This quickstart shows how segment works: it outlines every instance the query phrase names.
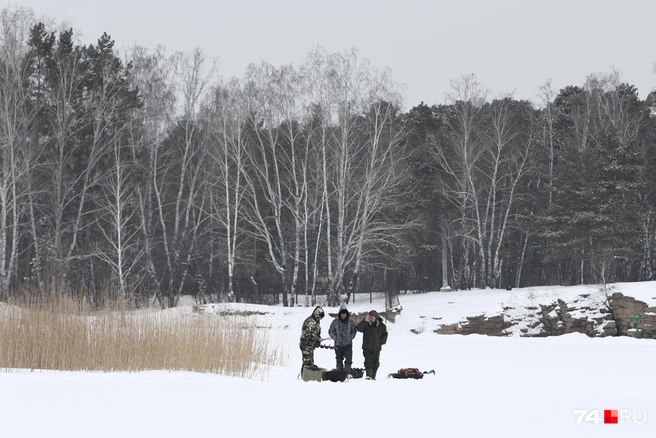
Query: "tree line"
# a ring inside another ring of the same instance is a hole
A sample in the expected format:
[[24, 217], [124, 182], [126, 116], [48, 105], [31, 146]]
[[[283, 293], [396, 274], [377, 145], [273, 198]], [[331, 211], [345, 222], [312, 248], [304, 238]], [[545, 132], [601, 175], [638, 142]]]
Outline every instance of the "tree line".
[[98, 305], [117, 298], [137, 305], [157, 300], [164, 306], [174, 305], [180, 295], [206, 288], [212, 299], [266, 303], [282, 299], [282, 305], [313, 304], [315, 285], [323, 285], [333, 303], [362, 291], [433, 290], [650, 280], [654, 278], [655, 93], [640, 101], [636, 88], [621, 81], [619, 72], [589, 76], [585, 84], [553, 90], [548, 82], [541, 87], [540, 105], [511, 97], [491, 98], [473, 74], [454, 79], [445, 104], [403, 109], [400, 88], [389, 69], [375, 68], [355, 50], [332, 54], [315, 46], [300, 65], [250, 64], [242, 78], [221, 78], [215, 62], [198, 51], [168, 55], [161, 47], [152, 50], [136, 45], [119, 55], [109, 34], [102, 34], [95, 44], [81, 45], [72, 29], [56, 30], [36, 20], [28, 8], [3, 9], [0, 19], [0, 262], [0, 294], [67, 292]]

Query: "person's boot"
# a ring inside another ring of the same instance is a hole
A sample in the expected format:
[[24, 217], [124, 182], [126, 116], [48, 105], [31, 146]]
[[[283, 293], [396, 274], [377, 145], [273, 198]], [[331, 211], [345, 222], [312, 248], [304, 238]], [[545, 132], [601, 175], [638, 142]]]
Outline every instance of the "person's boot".
[[343, 370], [344, 368], [343, 362], [340, 360], [336, 360], [336, 369], [339, 370]]
[[372, 374], [372, 369], [370, 368], [366, 368], [365, 373], [366, 371], [366, 379], [369, 380], [373, 379]]
[[347, 373], [350, 374], [351, 372], [351, 363], [346, 363], [344, 368]]
[[375, 380], [376, 378], [377, 369], [379, 368], [375, 367], [377, 368], [372, 368], [372, 380]]

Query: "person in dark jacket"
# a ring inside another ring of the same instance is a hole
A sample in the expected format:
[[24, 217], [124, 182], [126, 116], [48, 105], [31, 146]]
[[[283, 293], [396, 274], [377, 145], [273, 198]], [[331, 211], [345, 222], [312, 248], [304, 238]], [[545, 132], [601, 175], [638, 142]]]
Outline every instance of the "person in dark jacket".
[[336, 359], [336, 370], [344, 370], [350, 373], [351, 369], [353, 352], [352, 347], [352, 342], [356, 335], [355, 323], [350, 318], [350, 314], [345, 305], [342, 305], [337, 316], [332, 322], [329, 329], [329, 335], [333, 340]]
[[303, 366], [310, 366], [314, 365], [314, 351], [325, 338], [321, 338], [321, 328], [320, 324], [321, 320], [325, 315], [323, 308], [317, 305], [309, 317], [303, 322], [299, 346], [302, 352]]
[[382, 319], [374, 309], [368, 313], [364, 319], [357, 324], [356, 329], [363, 333], [363, 341], [362, 345], [366, 375], [367, 379], [375, 379], [380, 363], [379, 362], [381, 347], [386, 343], [388, 336], [387, 328]]

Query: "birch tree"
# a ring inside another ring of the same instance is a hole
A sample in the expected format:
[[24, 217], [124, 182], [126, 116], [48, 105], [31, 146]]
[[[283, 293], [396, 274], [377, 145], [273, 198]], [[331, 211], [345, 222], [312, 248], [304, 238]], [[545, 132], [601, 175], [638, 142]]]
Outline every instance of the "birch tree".
[[207, 218], [205, 207], [207, 196], [203, 179], [205, 175], [203, 168], [206, 164], [207, 150], [206, 133], [202, 131], [201, 108], [204, 97], [209, 90], [216, 71], [216, 62], [208, 62], [201, 50], [197, 49], [192, 54], [177, 54], [178, 67], [177, 75], [181, 115], [164, 143], [166, 154], [159, 157], [160, 162], [153, 177], [154, 181], [153, 187], [162, 245], [165, 258], [165, 271], [162, 277], [169, 279], [161, 285], [168, 299], [160, 301], [166, 305], [174, 305], [183, 289], [187, 272], [182, 263], [191, 264], [203, 223]]
[[[60, 282], [53, 281], [56, 275], [66, 271], [68, 221], [74, 210], [81, 192], [74, 189], [86, 173], [81, 171], [78, 166], [76, 175], [69, 172], [81, 145], [77, 138], [85, 126], [82, 120], [83, 106], [82, 96], [83, 84], [82, 50], [74, 45], [72, 30], [63, 31], [56, 37], [54, 32], [48, 32], [43, 24], [39, 23], [32, 28], [29, 44], [35, 60], [32, 71], [32, 81], [36, 83], [35, 100], [43, 107], [40, 138], [45, 147], [40, 168], [44, 184], [51, 189], [43, 193], [43, 211], [47, 217], [47, 232], [42, 235], [42, 243], [38, 245], [37, 261], [36, 266], [39, 271], [47, 271], [53, 286], [58, 286]], [[86, 164], [93, 166], [95, 159]], [[35, 219], [33, 214], [33, 230]]]
[[324, 57], [320, 51], [315, 51], [309, 61], [315, 71], [323, 63], [326, 74], [312, 77], [327, 78], [328, 85], [314, 87], [319, 92], [326, 90], [329, 113], [327, 138], [322, 137], [320, 145], [324, 184], [327, 261], [333, 304], [339, 299], [337, 295], [347, 272], [352, 279], [345, 301], [357, 287], [358, 276], [365, 260], [381, 254], [381, 246], [394, 246], [398, 243], [394, 239], [407, 224], [398, 224], [385, 214], [386, 208], [395, 208], [399, 182], [404, 175], [401, 169], [403, 130], [396, 117], [400, 101], [398, 87], [391, 78], [391, 72], [387, 70], [376, 70], [354, 50]]
[[[330, 194], [328, 180], [328, 174], [329, 140], [331, 136], [332, 109], [331, 96], [331, 83], [333, 76], [332, 70], [328, 66], [329, 54], [316, 46], [309, 54], [304, 64], [300, 67], [304, 80], [304, 85], [309, 101], [309, 107], [307, 108], [309, 131], [307, 135], [308, 141], [308, 148], [306, 152], [306, 158], [310, 158], [310, 147], [314, 150], [314, 159], [309, 165], [314, 164], [313, 168], [315, 177], [314, 191], [308, 191], [305, 197], [305, 210], [306, 216], [304, 234], [305, 258], [305, 279], [306, 289], [305, 306], [316, 304], [315, 291], [315, 284], [319, 275], [319, 258], [321, 250], [325, 247], [325, 253], [323, 257], [325, 274], [332, 280], [332, 245], [330, 229], [331, 217]], [[310, 241], [314, 239], [314, 246], [310, 248]], [[307, 293], [311, 289], [311, 298]]]
[[547, 208], [551, 208], [552, 196], [553, 178], [556, 154], [555, 123], [554, 106], [553, 102], [555, 97], [555, 94], [551, 86], [551, 80], [548, 80], [543, 86], [539, 87], [542, 106], [543, 123], [542, 132], [543, 143], [548, 151], [548, 204]]
[[[292, 260], [290, 250], [297, 255], [296, 248], [298, 227], [294, 226], [293, 238], [289, 239], [284, 230], [283, 212], [288, 208], [287, 172], [290, 153], [282, 148], [282, 135], [280, 126], [285, 120], [287, 108], [295, 106], [295, 90], [293, 84], [295, 73], [291, 67], [276, 68], [263, 62], [260, 66], [250, 65], [246, 77], [246, 95], [251, 133], [248, 151], [248, 170], [246, 181], [249, 192], [246, 218], [255, 237], [265, 242], [270, 260], [280, 278], [283, 290], [282, 298], [284, 307], [289, 306], [290, 284], [289, 271], [287, 263]], [[296, 270], [297, 260], [293, 261]]]
[[135, 169], [129, 166], [128, 153], [128, 148], [122, 145], [120, 139], [116, 138], [110, 158], [113, 164], [108, 170], [101, 182], [104, 200], [101, 218], [98, 224], [98, 229], [103, 238], [96, 249], [96, 256], [108, 265], [112, 271], [115, 282], [112, 287], [121, 299], [131, 301], [135, 289], [144, 277], [137, 275], [140, 260], [143, 254], [143, 247], [138, 238], [141, 232], [136, 199]]
[[[359, 175], [360, 179], [356, 184], [359, 196], [355, 205], [355, 219], [353, 227], [349, 227], [349, 235], [348, 240], [354, 247], [346, 252], [352, 259], [346, 258], [347, 264], [352, 270], [352, 278], [346, 291], [346, 303], [349, 303], [350, 295], [357, 290], [360, 272], [365, 261], [378, 258], [382, 255], [398, 254], [401, 250], [403, 241], [400, 237], [413, 225], [413, 221], [403, 215], [403, 204], [398, 200], [406, 195], [398, 190], [406, 176], [403, 164], [405, 160], [404, 149], [401, 145], [404, 137], [404, 131], [396, 114], [397, 107], [390, 102], [379, 100], [372, 105], [367, 118], [367, 135], [365, 139], [366, 153]], [[379, 257], [371, 257], [377, 253]]]
[[[441, 189], [444, 197], [451, 202], [459, 213], [458, 226], [452, 227], [460, 241], [460, 261], [452, 264], [460, 267], [454, 281], [460, 288], [470, 287], [475, 281], [476, 272], [471, 269], [470, 254], [474, 242], [482, 236], [479, 202], [475, 192], [476, 186], [474, 182], [476, 166], [483, 154], [479, 126], [481, 122], [480, 114], [487, 98], [487, 91], [474, 75], [469, 75], [450, 82], [452, 91], [448, 96], [449, 107], [445, 108], [444, 125], [448, 128], [443, 141], [435, 139], [437, 159], [446, 177], [441, 180]], [[478, 245], [479, 260], [484, 260], [484, 251], [482, 245]]]
[[525, 177], [533, 165], [532, 150], [534, 146], [533, 131], [531, 125], [531, 107], [524, 103], [516, 102], [509, 98], [492, 102], [490, 109], [491, 125], [489, 136], [490, 147], [487, 152], [488, 176], [483, 178], [483, 185], [489, 187], [483, 218], [484, 224], [483, 244], [485, 248], [485, 268], [487, 284], [498, 287], [502, 270], [500, 255], [506, 241], [510, 227], [518, 227], [519, 221], [517, 215], [519, 204], [525, 195]]
[[[224, 238], [225, 245], [218, 245], [218, 253], [225, 253], [228, 275], [227, 282], [228, 286], [227, 299], [235, 300], [234, 283], [234, 275], [237, 258], [237, 245], [240, 234], [244, 192], [244, 174], [246, 155], [246, 129], [247, 115], [244, 110], [243, 100], [243, 91], [238, 81], [233, 80], [225, 85], [218, 85], [213, 94], [208, 121], [208, 129], [211, 133], [209, 156], [212, 161], [211, 171], [208, 176], [211, 186], [209, 197], [211, 220], [216, 223]], [[214, 256], [210, 262], [214, 264]], [[251, 275], [251, 282], [255, 281]]]
[[585, 113], [591, 113], [590, 122], [592, 139], [598, 144], [603, 136], [614, 135], [621, 144], [628, 144], [636, 141], [643, 121], [643, 116], [639, 108], [635, 93], [628, 84], [622, 83], [620, 71], [614, 70], [607, 74], [592, 74], [587, 77], [585, 87], [589, 98], [586, 102], [591, 108]]
[[161, 290], [166, 267], [155, 263], [156, 251], [160, 244], [157, 214], [156, 187], [162, 183], [160, 173], [166, 168], [161, 157], [167, 155], [163, 148], [163, 143], [175, 117], [176, 91], [175, 81], [176, 71], [175, 57], [166, 55], [164, 48], [159, 47], [151, 53], [141, 46], [133, 46], [129, 54], [129, 61], [132, 65], [132, 83], [140, 92], [142, 106], [136, 110], [129, 128], [129, 143], [133, 170], [144, 176], [138, 179], [135, 190], [136, 206], [139, 216], [141, 237], [147, 276], [154, 289], [152, 301], [157, 298], [157, 292]]
[[[133, 187], [127, 185], [125, 174], [125, 161], [121, 153], [125, 143], [126, 132], [135, 108], [140, 104], [136, 89], [131, 87], [129, 66], [125, 66], [114, 51], [114, 42], [109, 35], [103, 34], [95, 44], [84, 48], [83, 104], [82, 117], [84, 129], [80, 133], [80, 147], [75, 159], [84, 163], [74, 182], [76, 209], [69, 226], [71, 234], [66, 260], [80, 259], [85, 260], [96, 255], [109, 264], [117, 280], [119, 296], [126, 299], [131, 294], [127, 282], [128, 276], [133, 273], [134, 265], [127, 261], [128, 253], [132, 251], [132, 236], [128, 233], [125, 211]], [[95, 227], [99, 221], [108, 221], [100, 226], [108, 246], [108, 253], [93, 251], [98, 245], [88, 230]], [[100, 292], [102, 285], [92, 283], [88, 284], [95, 296]], [[86, 264], [92, 272], [96, 270], [91, 261]], [[84, 246], [78, 239], [84, 235]], [[104, 190], [107, 196], [97, 195]], [[107, 215], [97, 213], [107, 211]]]
[[[485, 94], [482, 87], [473, 76], [467, 76], [453, 83], [454, 93], [451, 98], [452, 117], [447, 122], [450, 131], [449, 144], [438, 145], [436, 152], [445, 175], [444, 184], [445, 196], [460, 210], [460, 234], [463, 240], [463, 253], [467, 255], [470, 241], [475, 250], [476, 274], [482, 287], [498, 287], [501, 274], [501, 261], [500, 256], [509, 228], [516, 213], [517, 204], [524, 194], [522, 184], [531, 164], [531, 149], [533, 145], [533, 135], [530, 123], [530, 106], [507, 98], [496, 100], [489, 105], [485, 103]], [[462, 263], [467, 263], [467, 256]], [[484, 122], [487, 129], [482, 128]]]
[[14, 279], [17, 268], [19, 245], [25, 212], [26, 199], [30, 194], [25, 183], [31, 179], [35, 163], [34, 143], [36, 112], [31, 101], [31, 90], [28, 80], [29, 76], [28, 47], [29, 31], [34, 19], [30, 10], [20, 8], [13, 10], [3, 10], [0, 16], [0, 291], [5, 292]]

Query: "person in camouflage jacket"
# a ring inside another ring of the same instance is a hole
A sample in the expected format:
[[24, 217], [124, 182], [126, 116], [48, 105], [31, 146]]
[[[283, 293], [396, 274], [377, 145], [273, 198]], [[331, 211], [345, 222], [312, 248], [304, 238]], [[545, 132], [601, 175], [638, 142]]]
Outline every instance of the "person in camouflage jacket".
[[310, 366], [314, 365], [314, 351], [325, 338], [321, 338], [321, 328], [320, 324], [321, 320], [325, 315], [323, 308], [317, 305], [309, 317], [306, 318], [302, 326], [300, 341], [299, 345], [302, 353], [303, 366]]
[[379, 360], [382, 347], [386, 342], [388, 337], [388, 333], [385, 325], [382, 319], [374, 309], [368, 313], [364, 319], [357, 324], [356, 329], [363, 333], [363, 341], [362, 346], [364, 358], [364, 362], [367, 379], [375, 379], [377, 370], [380, 364]]
[[351, 318], [348, 310], [345, 305], [342, 305], [337, 316], [332, 322], [329, 329], [329, 335], [334, 341], [334, 347], [336, 358], [336, 370], [345, 370], [350, 374], [352, 362], [352, 342], [356, 335], [356, 331], [355, 324]]

